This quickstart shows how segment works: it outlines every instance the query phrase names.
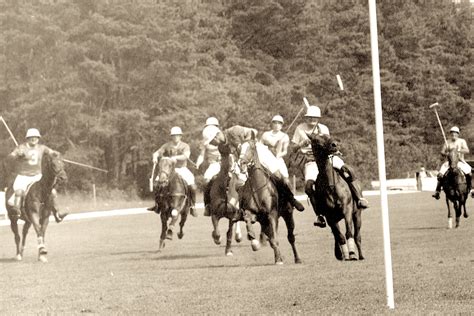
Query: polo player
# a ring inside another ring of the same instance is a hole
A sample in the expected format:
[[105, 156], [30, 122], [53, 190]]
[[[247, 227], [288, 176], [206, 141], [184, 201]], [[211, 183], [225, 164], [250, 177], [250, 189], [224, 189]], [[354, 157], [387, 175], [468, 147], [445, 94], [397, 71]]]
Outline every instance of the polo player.
[[[329, 135], [329, 130], [327, 126], [319, 122], [321, 115], [321, 111], [319, 107], [313, 105], [308, 107], [305, 116], [305, 122], [298, 125], [295, 130], [292, 141], [295, 146], [295, 150], [300, 152], [305, 158], [304, 172], [305, 186], [305, 192], [308, 196], [312, 205], [314, 211], [317, 217], [313, 225], [320, 227], [326, 227], [326, 222], [320, 211], [316, 208], [317, 202], [315, 196], [315, 184], [319, 171], [312, 152], [311, 143], [308, 134]], [[368, 201], [363, 197], [359, 182], [355, 177], [354, 172], [346, 165], [340, 156], [335, 155], [332, 160], [333, 166], [347, 183], [354, 198], [359, 208], [369, 208]]]
[[[181, 128], [177, 126], [171, 128], [170, 134], [171, 140], [163, 145], [156, 151], [152, 154], [153, 163], [157, 165], [159, 157], [169, 157], [175, 164], [175, 172], [183, 178], [187, 185], [189, 190], [190, 206], [190, 212], [192, 216], [197, 217], [197, 213], [195, 209], [196, 193], [196, 188], [194, 175], [187, 167], [187, 162], [190, 156], [190, 146], [181, 140], [183, 135]], [[147, 209], [159, 213], [160, 211], [155, 203], [155, 206]], [[157, 176], [155, 180], [159, 181], [159, 176]]]
[[[223, 132], [218, 129], [209, 130], [206, 141], [211, 144], [218, 146], [221, 144], [228, 144], [237, 157], [242, 158], [249, 146], [247, 142], [253, 139], [258, 134], [257, 130], [250, 128], [237, 125], [223, 131]], [[303, 212], [304, 206], [294, 198], [294, 195], [284, 177], [281, 169], [281, 165], [277, 159], [266, 146], [259, 142], [256, 143], [258, 159], [263, 166], [272, 173], [275, 178], [278, 190], [286, 196], [290, 204], [298, 210]]]
[[[39, 143], [41, 135], [38, 129], [34, 128], [27, 129], [26, 138], [26, 142], [19, 145], [8, 155], [17, 162], [17, 175], [13, 184], [13, 189], [14, 193], [7, 203], [10, 205], [18, 217], [21, 216], [21, 209], [22, 201], [29, 186], [41, 180], [42, 176], [42, 162], [43, 154], [51, 154], [56, 152], [45, 145]], [[49, 200], [56, 222], [61, 222], [68, 213], [60, 213], [56, 199], [57, 193], [53, 187]]]
[[[464, 155], [469, 153], [467, 142], [463, 139], [459, 137], [460, 133], [460, 129], [456, 126], [453, 126], [450, 130], [450, 137], [447, 141], [443, 146], [441, 153], [444, 157], [449, 150], [456, 150], [459, 158], [458, 167], [465, 174], [466, 180], [467, 185], [472, 197], [474, 198], [473, 180], [472, 173], [472, 169], [470, 165], [464, 160]], [[438, 200], [440, 197], [440, 193], [444, 177], [449, 169], [449, 164], [446, 160], [442, 165], [439, 171], [438, 176], [438, 180], [436, 190], [432, 196]]]

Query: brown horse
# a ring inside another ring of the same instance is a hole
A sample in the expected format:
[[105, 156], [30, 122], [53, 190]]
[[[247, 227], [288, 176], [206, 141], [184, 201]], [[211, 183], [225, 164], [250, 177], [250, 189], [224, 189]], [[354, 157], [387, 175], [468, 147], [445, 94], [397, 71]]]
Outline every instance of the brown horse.
[[237, 229], [235, 238], [237, 242], [240, 242], [242, 237], [241, 235], [239, 223], [235, 221], [239, 214], [238, 201], [238, 194], [236, 190], [237, 181], [239, 181], [234, 173], [230, 173], [231, 166], [233, 165], [233, 158], [230, 154], [230, 148], [227, 144], [219, 145], [219, 151], [221, 155], [221, 168], [218, 174], [210, 181], [210, 196], [211, 200], [210, 205], [211, 218], [213, 226], [212, 238], [217, 245], [220, 245], [221, 241], [220, 233], [218, 227], [219, 220], [226, 217], [229, 221], [225, 251], [226, 256], [232, 256], [233, 254], [231, 246], [232, 242], [232, 238], [234, 231], [234, 225]]
[[[172, 240], [174, 228], [179, 216], [181, 217], [179, 224], [180, 230], [177, 235], [179, 239], [182, 239], [184, 235], [183, 228], [189, 213], [190, 202], [188, 196], [187, 185], [182, 177], [175, 172], [175, 162], [171, 159], [166, 157], [162, 157], [159, 162], [158, 167], [158, 175], [159, 179], [155, 189], [155, 199], [157, 207], [161, 214], [162, 230], [160, 238], [159, 251], [161, 251], [165, 246], [165, 239]], [[170, 224], [167, 223], [171, 217]]]
[[288, 233], [287, 237], [293, 251], [295, 263], [301, 263], [295, 244], [293, 210], [290, 204], [282, 197], [280, 197], [271, 175], [261, 164], [258, 158], [255, 140], [249, 141], [249, 149], [245, 152], [241, 158], [242, 169], [248, 171], [248, 179], [240, 191], [240, 207], [244, 214], [249, 240], [251, 241], [252, 249], [256, 252], [260, 247], [260, 242], [256, 237], [251, 224], [256, 220], [261, 224], [262, 232], [266, 235], [273, 250], [276, 264], [283, 264], [282, 258], [277, 239], [278, 222], [280, 215], [286, 223]]
[[459, 160], [457, 151], [454, 149], [446, 152], [448, 158], [449, 168], [446, 174], [443, 178], [442, 186], [445, 193], [448, 212], [448, 227], [451, 228], [452, 218], [450, 203], [450, 201], [453, 205], [456, 217], [456, 228], [459, 228], [462, 211], [464, 209], [464, 217], [467, 218], [468, 214], [466, 208], [466, 201], [469, 195], [467, 182], [463, 171], [458, 168], [458, 164]]
[[[361, 223], [361, 211], [353, 199], [348, 185], [333, 167], [331, 159], [332, 155], [338, 152], [337, 144], [327, 135], [313, 135], [308, 135], [311, 141], [312, 150], [319, 170], [319, 174], [315, 183], [315, 188], [314, 192], [317, 203], [317, 207], [326, 218], [327, 222], [331, 229], [335, 240], [335, 255], [338, 260], [351, 260], [364, 259], [361, 248], [361, 237], [360, 233]], [[344, 218], [346, 229], [346, 235], [342, 235], [338, 222]], [[358, 249], [358, 257], [355, 251], [354, 239]]]
[[[11, 229], [14, 234], [17, 253], [15, 259], [19, 261], [23, 259], [23, 253], [25, 246], [26, 236], [32, 224], [37, 234], [38, 250], [38, 260], [42, 262], [47, 262], [47, 249], [44, 243], [46, 230], [49, 223], [49, 218], [53, 207], [51, 194], [53, 187], [59, 183], [67, 181], [67, 177], [64, 168], [64, 164], [59, 153], [53, 152], [49, 154], [44, 153], [42, 161], [42, 176], [41, 180], [33, 184], [28, 191], [24, 199], [22, 211], [22, 217], [25, 221], [22, 233], [22, 237], [20, 237], [18, 226], [18, 215], [7, 202], [6, 206], [11, 223]], [[12, 196], [13, 192], [12, 186], [9, 186], [6, 193], [6, 202]]]

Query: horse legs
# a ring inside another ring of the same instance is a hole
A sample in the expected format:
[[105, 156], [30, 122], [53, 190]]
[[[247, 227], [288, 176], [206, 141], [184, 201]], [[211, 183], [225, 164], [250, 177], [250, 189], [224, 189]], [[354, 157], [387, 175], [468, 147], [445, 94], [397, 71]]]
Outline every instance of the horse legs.
[[253, 251], [258, 251], [261, 247], [260, 242], [256, 239], [254, 230], [253, 229], [251, 218], [252, 217], [250, 212], [245, 210], [244, 215], [244, 220], [246, 224], [247, 234], [248, 239], [251, 241], [251, 246]]
[[229, 225], [227, 233], [227, 237], [226, 246], [225, 252], [226, 256], [233, 256], [233, 253], [231, 248], [233, 232], [234, 223], [233, 222], [230, 218], [229, 220]]
[[187, 212], [183, 212], [183, 214], [181, 214], [181, 217], [179, 225], [180, 226], [180, 230], [177, 235], [179, 239], [182, 239], [184, 235], [184, 233], [183, 228], [187, 219], [188, 214]]
[[464, 200], [462, 204], [463, 210], [464, 211], [463, 214], [464, 218], [468, 218], [469, 215], [468, 215], [466, 207], [466, 200]]
[[275, 260], [275, 264], [279, 265], [283, 264], [283, 260], [282, 259], [281, 254], [276, 238], [276, 222], [278, 219], [278, 215], [273, 216], [269, 215], [264, 221], [260, 221], [261, 227], [262, 225], [262, 230], [267, 236], [269, 240], [270, 245], [274, 251]]
[[22, 234], [22, 239], [20, 251], [20, 258], [21, 256], [22, 258], [26, 243], [26, 237], [28, 233], [30, 226], [31, 228], [31, 224], [28, 220], [24, 225], [23, 227]]
[[242, 241], [242, 235], [240, 223], [239, 221], [238, 221], [234, 223], [235, 239], [236, 242], [239, 243]]
[[337, 260], [341, 260], [348, 259], [349, 257], [349, 253], [347, 244], [344, 236], [341, 232], [338, 223], [332, 223], [332, 221], [328, 220], [328, 223], [332, 231], [335, 241], [335, 256]]
[[22, 252], [20, 246], [21, 238], [19, 233], [18, 224], [18, 219], [15, 217], [14, 219], [12, 215], [12, 218], [10, 218], [10, 226], [13, 233], [16, 246], [16, 253], [15, 260], [20, 261], [22, 260]]
[[458, 200], [454, 202], [454, 206], [456, 218], [456, 223], [455, 228], [458, 228], [460, 224], [461, 210], [462, 206], [460, 201]]
[[448, 211], [448, 229], [452, 229], [452, 218], [451, 209], [449, 201], [449, 200], [446, 196], [446, 203]]
[[157, 251], [161, 252], [161, 251], [165, 246], [165, 242], [167, 231], [167, 215], [162, 211], [160, 215], [162, 226], [162, 228], [160, 237], [159, 250]]
[[212, 222], [213, 226], [212, 237], [216, 245], [220, 245], [221, 241], [219, 229], [218, 227], [219, 219], [216, 214], [212, 214], [211, 217]]
[[352, 216], [353, 216], [354, 232], [354, 237], [355, 241], [358, 251], [359, 256], [359, 260], [364, 260], [364, 257], [362, 253], [361, 240], [361, 227], [362, 223], [361, 212], [359, 209], [355, 209], [355, 210]]
[[38, 260], [42, 262], [47, 262], [47, 257], [46, 259], [47, 252], [46, 245], [45, 247], [43, 232], [41, 223], [40, 212], [41, 212], [39, 203], [36, 203], [36, 202], [29, 206], [29, 218], [34, 228], [37, 235], [38, 249]]
[[[174, 216], [171, 216], [171, 220], [168, 226], [168, 228], [166, 232], [166, 239], [171, 240], [173, 239], [173, 234], [175, 226], [176, 223], [179, 216], [179, 212], [178, 215]], [[176, 209], [173, 209], [172, 213], [173, 215], [173, 211]]]
[[357, 254], [355, 252], [356, 245], [355, 244], [353, 234], [353, 227], [352, 214], [354, 210], [351, 208], [356, 208], [356, 206], [350, 204], [345, 207], [345, 210], [350, 209], [350, 211], [346, 211], [344, 215], [344, 219], [346, 228], [346, 232], [345, 237], [346, 237], [347, 245], [349, 253], [349, 259], [352, 260], [357, 260], [358, 258]]
[[288, 233], [287, 238], [292, 248], [294, 256], [295, 262], [297, 264], [303, 263], [302, 262], [298, 254], [295, 244], [295, 238], [294, 231], [295, 225], [293, 215], [291, 212], [285, 212], [282, 216], [286, 224]]

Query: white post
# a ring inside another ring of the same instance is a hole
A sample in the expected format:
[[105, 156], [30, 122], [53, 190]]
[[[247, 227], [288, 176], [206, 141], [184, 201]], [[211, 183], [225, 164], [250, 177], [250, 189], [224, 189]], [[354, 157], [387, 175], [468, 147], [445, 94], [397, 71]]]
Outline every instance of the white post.
[[95, 207], [97, 203], [96, 194], [96, 187], [94, 182], [92, 185], [93, 202], [93, 203]]
[[386, 284], [387, 304], [390, 309], [395, 309], [394, 300], [392, 265], [390, 236], [389, 217], [387, 191], [385, 164], [384, 142], [383, 129], [383, 122], [381, 96], [380, 75], [379, 63], [377, 22], [376, 13], [376, 0], [368, 0], [369, 4], [370, 30], [372, 64], [374, 91], [374, 101], [376, 125], [377, 152], [378, 154], [378, 166], [380, 185], [381, 206], [383, 230], [384, 249], [384, 253]]

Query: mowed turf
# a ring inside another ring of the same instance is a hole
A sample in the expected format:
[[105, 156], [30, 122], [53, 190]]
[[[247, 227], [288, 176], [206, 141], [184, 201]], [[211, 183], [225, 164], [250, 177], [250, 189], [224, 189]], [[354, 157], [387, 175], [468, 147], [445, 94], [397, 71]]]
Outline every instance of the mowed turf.
[[[12, 232], [8, 227], [0, 227], [0, 314], [50, 313], [145, 314], [209, 313], [214, 314], [294, 314], [381, 314], [472, 313], [474, 304], [474, 218], [462, 219], [460, 229], [447, 230], [447, 214], [444, 202], [433, 200], [427, 192], [389, 196], [394, 280], [396, 311], [390, 312], [386, 307], [386, 298], [381, 217], [378, 197], [369, 197], [372, 207], [363, 213], [362, 237], [366, 260], [355, 262], [339, 262], [333, 256], [333, 238], [329, 228], [321, 229], [313, 227], [314, 214], [309, 208], [303, 213], [295, 213], [297, 229], [297, 245], [304, 264], [295, 265], [286, 236], [286, 227], [281, 219], [279, 240], [285, 263], [282, 267], [274, 265], [273, 252], [269, 245], [254, 253], [246, 239], [234, 247], [234, 257], [225, 257], [223, 246], [216, 246], [211, 239], [211, 221], [207, 217], [189, 218], [186, 224], [184, 239], [169, 241], [162, 253], [157, 252], [161, 227], [158, 215], [150, 214], [79, 220], [50, 225], [47, 237], [49, 264], [39, 263], [36, 258], [36, 241], [34, 230], [30, 231], [23, 262], [12, 261], [15, 252]], [[222, 220], [221, 233], [224, 241], [227, 224]], [[474, 210], [474, 200], [469, 199], [468, 208]]]

